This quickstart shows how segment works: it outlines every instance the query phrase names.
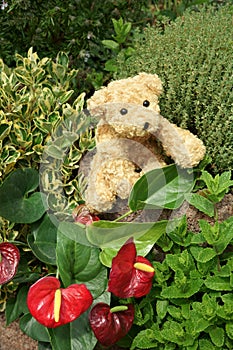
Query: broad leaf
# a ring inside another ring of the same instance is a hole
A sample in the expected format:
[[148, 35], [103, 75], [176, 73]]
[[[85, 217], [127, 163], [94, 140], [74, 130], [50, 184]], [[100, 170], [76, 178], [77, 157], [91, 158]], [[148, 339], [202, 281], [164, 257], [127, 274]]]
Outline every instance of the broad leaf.
[[30, 313], [26, 313], [20, 320], [20, 329], [30, 337], [35, 340], [43, 342], [48, 342], [50, 341], [48, 333], [47, 328], [42, 325], [35, 320]]
[[161, 334], [164, 339], [171, 342], [174, 342], [179, 345], [183, 345], [184, 347], [192, 345], [194, 340], [192, 336], [184, 331], [182, 324], [171, 320], [172, 321], [166, 321], [163, 325], [163, 329], [161, 330]]
[[134, 237], [134, 243], [136, 244], [137, 254], [138, 255], [146, 256], [160, 237], [165, 233], [166, 229], [167, 221], [154, 222], [142, 223], [130, 223], [102, 221], [99, 221], [87, 226], [87, 237], [90, 243], [101, 248], [102, 251], [100, 257], [103, 264], [107, 266], [111, 266], [112, 258], [116, 255], [118, 251], [121, 247], [130, 237]]
[[36, 190], [39, 184], [39, 174], [35, 169], [27, 168], [23, 170], [19, 169], [10, 174], [3, 183], [0, 188], [0, 215], [6, 219], [13, 222], [20, 223], [31, 223], [36, 221], [40, 219], [46, 210], [45, 205], [42, 194], [39, 192], [30, 193]]
[[16, 320], [20, 316], [24, 313], [27, 313], [28, 311], [26, 300], [27, 296], [28, 288], [27, 286], [24, 286], [18, 290], [16, 298], [10, 298], [7, 300], [6, 309], [6, 325], [8, 325], [12, 322]]
[[204, 197], [198, 194], [194, 193], [190, 194], [187, 194], [185, 197], [188, 202], [200, 211], [204, 213], [210, 217], [213, 217], [214, 215], [214, 205], [211, 201]]
[[57, 232], [57, 228], [51, 220], [49, 216], [45, 215], [41, 221], [37, 223], [32, 226], [32, 234], [28, 235], [28, 243], [32, 250], [35, 256], [41, 261], [47, 264], [56, 265], [56, 250]]
[[209, 333], [211, 339], [214, 345], [215, 345], [220, 348], [222, 348], [224, 344], [224, 341], [225, 333], [224, 329], [216, 326], [214, 326], [210, 328]]
[[179, 168], [174, 164], [165, 167], [152, 170], [145, 174], [137, 181], [132, 190], [129, 199], [129, 207], [134, 211], [141, 209], [156, 209], [161, 208], [174, 209], [179, 208], [185, 199], [185, 196], [190, 193], [194, 185], [193, 177], [193, 173]]
[[205, 263], [209, 261], [214, 258], [217, 254], [215, 250], [211, 248], [205, 247], [207, 248], [201, 247], [191, 247], [190, 250], [193, 256], [198, 262]]
[[186, 284], [187, 285], [183, 286], [180, 288], [173, 284], [167, 287], [164, 287], [161, 293], [161, 296], [165, 298], [171, 299], [174, 298], [174, 299], [179, 298], [190, 298], [190, 297], [198, 292], [203, 284], [203, 282], [201, 279], [197, 279], [193, 280], [190, 279]]
[[231, 242], [233, 239], [233, 217], [230, 217], [230, 218], [224, 221], [219, 225], [220, 231], [220, 235], [219, 239], [215, 244], [214, 246], [218, 254], [222, 254], [223, 252]]
[[57, 247], [57, 262], [61, 278], [65, 286], [66, 287], [73, 283], [85, 283], [86, 286], [90, 291], [94, 298], [95, 298], [102, 294], [106, 288], [107, 282], [107, 269], [100, 263], [99, 258], [99, 249], [82, 245], [68, 238], [60, 232], [58, 232]]
[[77, 223], [70, 222], [66, 222], [64, 221], [59, 224], [58, 230], [64, 235], [70, 239], [82, 245], [93, 247], [94, 246], [86, 237], [86, 229], [85, 225]]
[[208, 276], [205, 282], [205, 286], [212, 290], [217, 291], [232, 291], [232, 287], [230, 284], [230, 278], [226, 277], [212, 276]]

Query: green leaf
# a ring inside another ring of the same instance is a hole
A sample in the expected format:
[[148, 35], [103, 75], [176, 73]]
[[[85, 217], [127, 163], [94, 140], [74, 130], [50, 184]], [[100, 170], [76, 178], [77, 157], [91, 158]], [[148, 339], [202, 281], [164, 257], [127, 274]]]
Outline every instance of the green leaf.
[[118, 50], [119, 48], [119, 44], [116, 42], [112, 40], [102, 40], [102, 44], [107, 48], [113, 50]]
[[188, 346], [192, 345], [194, 341], [193, 337], [185, 332], [182, 326], [179, 322], [171, 321], [166, 321], [163, 326], [163, 329], [161, 329], [161, 334], [164, 339], [175, 343], [179, 345]]
[[60, 104], [64, 104], [66, 102], [70, 99], [74, 92], [75, 91], [72, 90], [65, 92], [61, 95], [59, 96], [59, 100], [58, 98]]
[[7, 299], [6, 310], [6, 314], [5, 312], [6, 318], [6, 324], [7, 326], [12, 322], [18, 318], [24, 313], [28, 313], [27, 303], [26, 302], [28, 290], [28, 286], [24, 286], [19, 289], [18, 289], [16, 298], [9, 298]]
[[193, 235], [192, 233], [187, 231], [187, 227], [188, 227], [187, 223], [187, 219], [186, 215], [181, 216], [183, 217], [176, 218], [172, 220], [169, 220], [166, 231], [170, 239], [175, 243], [182, 246], [186, 246], [190, 245]]
[[108, 60], [105, 63], [105, 70], [111, 72], [116, 72], [117, 70], [116, 60], [113, 58]]
[[193, 174], [183, 169], [180, 169], [174, 164], [161, 168], [152, 170], [142, 176], [135, 184], [130, 194], [129, 201], [129, 207], [134, 211], [145, 208], [146, 209], [156, 209], [161, 208], [174, 209], [179, 208], [185, 199], [185, 197], [192, 189], [194, 185], [193, 178]]
[[222, 254], [223, 252], [231, 242], [233, 239], [233, 216], [219, 224], [219, 236], [220, 236], [218, 240], [214, 245], [214, 247], [218, 254]]
[[189, 273], [193, 270], [195, 271], [196, 269], [193, 257], [192, 256], [189, 252], [188, 250], [184, 250], [182, 253], [178, 254], [168, 254], [166, 257], [166, 261], [169, 267], [174, 271], [179, 271], [177, 270], [183, 271], [184, 274], [191, 274]]
[[131, 237], [133, 236], [136, 247], [138, 255], [146, 256], [160, 237], [162, 236], [166, 229], [167, 221], [154, 222], [142, 223], [128, 223], [104, 221], [99, 221], [87, 226], [87, 238], [90, 243], [102, 249], [101, 260], [105, 265], [110, 267], [113, 256], [115, 256], [123, 244]]
[[200, 211], [204, 213], [210, 217], [213, 217], [214, 215], [214, 204], [206, 198], [198, 194], [194, 193], [190, 194], [187, 194], [185, 197], [188, 202]]
[[32, 227], [32, 233], [28, 237], [28, 243], [34, 254], [39, 260], [47, 264], [56, 265], [56, 253], [57, 231], [57, 226], [51, 221], [50, 217], [46, 214], [41, 221], [35, 223]]
[[107, 269], [100, 263], [99, 258], [99, 249], [82, 245], [70, 239], [64, 235], [59, 231], [57, 239], [57, 247], [56, 251], [57, 255], [57, 263], [60, 275], [65, 287], [66, 287], [73, 283], [85, 283], [85, 284], [92, 294], [94, 298], [96, 298], [103, 293], [106, 288], [107, 282]]
[[202, 350], [216, 350], [216, 348], [209, 340], [205, 339], [200, 339], [199, 342], [199, 348], [197, 349]]
[[70, 239], [80, 244], [92, 247], [97, 246], [95, 245], [94, 245], [87, 239], [86, 234], [86, 228], [84, 225], [76, 223], [68, 222], [60, 222], [58, 229], [62, 234], [66, 236]]
[[43, 342], [38, 342], [38, 350], [52, 350], [52, 348], [50, 344], [51, 343]]
[[1, 123], [0, 126], [0, 141], [4, 140], [5, 137], [10, 133], [12, 125], [12, 122], [10, 121], [6, 123]]
[[228, 337], [233, 340], [233, 322], [229, 322], [228, 324], [227, 322], [225, 329], [226, 327], [226, 332]]
[[190, 250], [192, 254], [196, 261], [203, 263], [205, 263], [209, 261], [214, 258], [217, 254], [214, 249], [210, 248], [198, 247], [191, 247]]
[[219, 234], [219, 223], [217, 222], [213, 225], [209, 225], [211, 224], [207, 221], [202, 219], [199, 220], [199, 225], [201, 230], [201, 234], [202, 234], [206, 241], [209, 245], [214, 245], [216, 242], [218, 238]]
[[156, 303], [156, 311], [160, 319], [163, 319], [166, 315], [169, 303], [168, 300], [158, 300]]
[[233, 184], [233, 182], [231, 179], [231, 171], [229, 171], [225, 172], [220, 175], [218, 174], [214, 177], [206, 171], [202, 171], [202, 174], [200, 178], [202, 180], [206, 183], [209, 192], [206, 191], [206, 194], [209, 199], [215, 203], [216, 203], [222, 200], [225, 194]]
[[99, 255], [99, 258], [101, 262], [104, 266], [111, 267], [111, 263], [113, 258], [115, 257], [117, 253], [116, 249], [107, 248], [103, 250], [102, 250]]
[[212, 342], [213, 342], [214, 345], [221, 348], [224, 344], [224, 339], [225, 333], [224, 329], [216, 326], [212, 326], [209, 330], [209, 334]]
[[230, 278], [215, 276], [209, 276], [205, 281], [205, 283], [206, 287], [212, 290], [219, 291], [232, 291], [232, 288], [230, 284]]
[[137, 334], [132, 343], [130, 350], [139, 349], [151, 349], [156, 348], [156, 347], [158, 344], [157, 340], [155, 339], [154, 332], [152, 329], [145, 329], [147, 330], [143, 330]]
[[21, 317], [19, 325], [20, 325], [20, 329], [25, 333], [31, 338], [38, 341], [44, 342], [48, 342], [50, 341], [48, 333], [47, 328], [42, 325], [35, 320], [31, 315], [32, 314], [28, 313]]
[[194, 337], [195, 337], [198, 335], [210, 326], [210, 322], [204, 318], [202, 314], [193, 310], [190, 312], [190, 316], [189, 318], [186, 322], [185, 325], [186, 331]]
[[39, 185], [39, 174], [35, 169], [27, 168], [23, 170], [19, 169], [10, 174], [3, 183], [0, 188], [0, 215], [6, 219], [13, 222], [20, 223], [31, 223], [36, 221], [40, 219], [45, 212], [46, 208], [43, 198], [42, 194], [39, 192], [30, 193], [34, 191]]
[[69, 63], [69, 59], [68, 55], [64, 52], [61, 52], [61, 51], [57, 54], [56, 61], [57, 63], [67, 68], [68, 68]]
[[203, 281], [200, 279], [194, 279], [196, 280], [189, 279], [184, 286], [177, 287], [174, 283], [167, 287], [164, 287], [161, 293], [161, 295], [162, 297], [170, 299], [170, 298], [174, 299], [181, 298], [190, 298], [190, 297], [198, 292], [200, 292], [199, 291], [203, 284]]

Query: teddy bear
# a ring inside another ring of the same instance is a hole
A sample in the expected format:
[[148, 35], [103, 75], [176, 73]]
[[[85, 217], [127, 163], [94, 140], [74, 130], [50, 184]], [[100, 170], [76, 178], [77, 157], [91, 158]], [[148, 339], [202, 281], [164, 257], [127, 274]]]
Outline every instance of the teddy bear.
[[90, 114], [98, 120], [95, 132], [96, 150], [90, 165], [90, 169], [87, 180], [87, 187], [85, 193], [85, 203], [91, 213], [103, 213], [115, 211], [117, 201], [127, 199], [134, 184], [142, 175], [153, 169], [163, 167], [169, 164], [170, 159], [181, 168], [191, 168], [195, 166], [205, 157], [205, 147], [202, 141], [189, 131], [181, 128], [170, 122], [160, 114], [159, 97], [162, 92], [162, 82], [157, 75], [142, 72], [135, 76], [110, 82], [108, 85], [95, 92], [92, 97], [87, 100], [87, 108]]

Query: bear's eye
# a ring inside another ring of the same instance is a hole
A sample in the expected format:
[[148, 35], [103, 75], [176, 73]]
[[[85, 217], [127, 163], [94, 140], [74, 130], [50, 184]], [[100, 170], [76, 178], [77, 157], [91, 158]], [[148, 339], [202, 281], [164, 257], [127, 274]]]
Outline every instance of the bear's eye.
[[121, 115], [126, 115], [128, 112], [128, 110], [124, 108], [123, 107], [120, 111]]
[[149, 107], [150, 103], [148, 100], [145, 100], [143, 103], [144, 108], [145, 107]]

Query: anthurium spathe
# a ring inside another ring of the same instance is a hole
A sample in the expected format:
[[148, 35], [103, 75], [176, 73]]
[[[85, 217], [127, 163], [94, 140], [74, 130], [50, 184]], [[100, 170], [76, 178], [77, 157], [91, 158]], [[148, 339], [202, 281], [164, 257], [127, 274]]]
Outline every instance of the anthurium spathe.
[[89, 319], [91, 327], [96, 337], [101, 344], [105, 346], [110, 346], [114, 344], [126, 335], [129, 331], [133, 323], [134, 319], [134, 308], [133, 304], [123, 305], [112, 308], [106, 303], [99, 303], [94, 306], [89, 315]]
[[18, 248], [13, 244], [7, 242], [4, 242], [0, 243], [0, 285], [8, 282], [15, 276], [20, 258], [20, 254]]
[[49, 276], [47, 277], [43, 277], [30, 287], [27, 298], [27, 304], [30, 312], [37, 321], [48, 328], [54, 328], [73, 321], [77, 318], [90, 307], [93, 301], [93, 298], [90, 292], [84, 284], [73, 284], [65, 288], [60, 288], [60, 281], [55, 277]]
[[116, 296], [120, 298], [141, 297], [147, 295], [150, 291], [152, 286], [154, 274], [154, 269], [150, 261], [145, 258], [141, 256], [137, 256], [136, 247], [133, 241], [133, 239], [129, 239], [121, 248], [115, 258], [113, 258], [110, 273], [108, 287], [108, 291], [113, 293]]

